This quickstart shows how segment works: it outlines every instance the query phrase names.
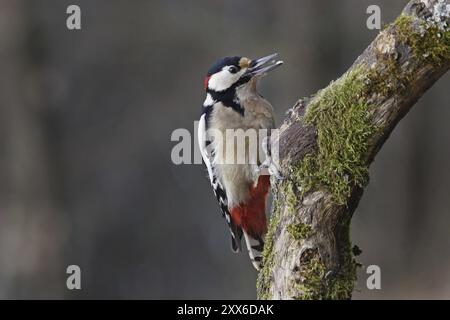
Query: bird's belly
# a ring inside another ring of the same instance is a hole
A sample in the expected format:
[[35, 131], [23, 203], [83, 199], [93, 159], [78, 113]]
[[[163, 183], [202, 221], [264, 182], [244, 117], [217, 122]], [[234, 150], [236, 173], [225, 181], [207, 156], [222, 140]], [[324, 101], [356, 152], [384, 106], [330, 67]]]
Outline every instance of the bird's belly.
[[216, 107], [210, 119], [209, 127], [213, 130], [209, 133], [214, 135], [213, 141], [214, 157], [213, 161], [217, 169], [217, 175], [226, 190], [228, 201], [228, 206], [231, 208], [244, 202], [248, 199], [251, 187], [257, 183], [259, 174], [259, 167], [266, 157], [261, 144], [266, 136], [270, 135], [270, 131], [274, 126], [274, 122], [271, 111], [263, 112], [252, 104], [247, 104], [243, 116], [231, 108], [222, 106]]
[[258, 178], [258, 174], [254, 167], [246, 164], [242, 165], [231, 165], [226, 164], [222, 165], [218, 165], [219, 177], [226, 191], [228, 200], [228, 206], [232, 208], [247, 201], [250, 194], [251, 187], [254, 185]]

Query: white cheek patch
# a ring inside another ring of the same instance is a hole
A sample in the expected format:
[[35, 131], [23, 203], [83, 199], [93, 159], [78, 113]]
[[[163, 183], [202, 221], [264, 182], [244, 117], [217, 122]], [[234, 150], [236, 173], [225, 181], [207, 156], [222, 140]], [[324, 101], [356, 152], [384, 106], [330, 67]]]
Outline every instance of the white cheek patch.
[[224, 68], [224, 69], [219, 72], [218, 72], [211, 76], [208, 82], [208, 88], [212, 90], [220, 92], [225, 90], [232, 86], [234, 83], [238, 81], [241, 76], [241, 75], [246, 71], [242, 70], [234, 74], [229, 72], [228, 69]]

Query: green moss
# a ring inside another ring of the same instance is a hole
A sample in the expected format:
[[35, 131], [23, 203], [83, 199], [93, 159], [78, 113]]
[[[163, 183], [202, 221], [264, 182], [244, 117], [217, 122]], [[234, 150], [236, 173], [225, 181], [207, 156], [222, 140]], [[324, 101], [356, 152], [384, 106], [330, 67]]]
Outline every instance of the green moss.
[[[281, 211], [280, 202], [275, 199], [273, 206], [275, 207], [269, 224], [269, 228], [265, 238], [265, 243], [263, 253], [263, 267], [259, 274], [257, 284], [257, 292], [258, 298], [263, 300], [270, 299], [270, 296], [268, 290], [272, 277], [272, 269], [274, 265], [274, 236], [280, 221]], [[293, 182], [289, 180], [286, 180], [278, 185], [279, 190], [278, 192], [283, 198], [283, 202], [282, 202], [290, 213], [294, 213], [298, 205], [298, 199]]]
[[420, 20], [408, 15], [402, 14], [395, 22], [386, 26], [379, 39], [381, 43], [381, 49], [392, 45], [392, 51], [388, 53], [379, 52], [377, 56], [377, 67], [368, 70], [368, 95], [374, 93], [386, 96], [402, 93], [414, 79], [415, 75], [412, 67], [402, 69], [398, 48], [402, 48], [406, 52], [410, 49], [416, 58], [412, 63], [416, 65], [421, 65], [425, 63], [440, 65], [450, 59], [450, 31], [442, 31], [434, 24]]
[[341, 257], [339, 273], [329, 278], [329, 289], [327, 293], [327, 299], [335, 299], [342, 300], [351, 298], [355, 282], [357, 279], [357, 269], [359, 265], [354, 258], [350, 237], [350, 219], [341, 225], [339, 235], [342, 239], [338, 240], [341, 245]]
[[298, 300], [319, 300], [323, 299], [323, 295], [325, 289], [323, 280], [326, 274], [326, 269], [324, 265], [321, 261], [317, 254], [313, 258], [308, 261], [306, 266], [303, 266], [301, 270], [301, 274], [303, 281], [294, 285], [294, 289], [300, 292], [302, 294], [295, 297], [294, 298]]
[[440, 65], [446, 62], [450, 59], [450, 30], [440, 30], [438, 26], [431, 23], [420, 20], [408, 15], [403, 14], [393, 23], [398, 33], [398, 37], [400, 41], [410, 47], [419, 61], [429, 63]]
[[351, 246], [348, 232], [349, 230], [349, 221], [343, 225], [344, 244], [342, 248], [340, 265], [338, 273], [334, 273], [327, 269], [320, 257], [317, 250], [311, 250], [309, 256], [303, 257], [301, 260], [299, 272], [301, 278], [299, 282], [292, 285], [295, 292], [294, 298], [302, 300], [343, 300], [351, 298], [356, 278], [356, 273], [358, 265], [355, 260], [349, 248]]
[[280, 187], [281, 192], [283, 195], [285, 199], [285, 203], [289, 212], [294, 213], [299, 201], [295, 191], [295, 187], [293, 182], [289, 180], [286, 180]]
[[408, 84], [411, 80], [409, 76], [402, 73], [401, 68], [397, 60], [394, 57], [390, 56], [384, 58], [382, 62], [383, 62], [384, 68], [377, 68], [368, 70], [367, 77], [368, 85], [367, 90], [368, 88], [367, 95], [369, 96], [372, 94], [379, 94], [385, 97], [388, 97], [400, 93], [406, 89]]
[[357, 278], [356, 277], [357, 263], [353, 261], [348, 267], [336, 277], [331, 279], [328, 294], [325, 299], [332, 300], [346, 300], [351, 299], [354, 286], [355, 282]]
[[309, 267], [301, 272], [305, 279], [304, 283], [295, 284], [293, 289], [301, 293], [293, 298], [297, 300], [347, 300], [351, 298], [356, 278], [356, 264], [354, 264], [354, 270], [349, 270], [348, 274], [342, 273], [336, 276], [330, 275], [330, 279], [326, 279], [327, 272], [325, 267], [318, 257], [313, 259], [310, 263]]
[[303, 223], [294, 223], [290, 225], [287, 228], [288, 233], [296, 240], [299, 240], [307, 238], [310, 234], [312, 229], [311, 226]]
[[[274, 254], [273, 250], [274, 242], [274, 236], [280, 221], [281, 212], [280, 202], [275, 200], [273, 205], [274, 207], [273, 213], [269, 224], [269, 228], [265, 238], [265, 243], [263, 253], [263, 268], [259, 274], [257, 284], [257, 294], [259, 299], [265, 300], [270, 298], [268, 291], [272, 277], [272, 269], [274, 265]], [[285, 180], [278, 186], [279, 190], [279, 194], [283, 197], [283, 202], [287, 207], [288, 212], [294, 213], [298, 205], [298, 197], [293, 182], [289, 180]]]
[[315, 99], [311, 102], [304, 119], [305, 123], [316, 126], [318, 137], [318, 153], [305, 156], [294, 175], [302, 187], [302, 194], [323, 185], [331, 191], [337, 203], [344, 204], [350, 195], [353, 186], [364, 186], [368, 179], [368, 170], [365, 160], [368, 139], [374, 132], [368, 105], [363, 94], [367, 91], [365, 79], [367, 75], [367, 68], [360, 66], [319, 92]]
[[[341, 260], [338, 274], [334, 274], [328, 270], [322, 261], [317, 249], [307, 249], [308, 254], [302, 254], [300, 261], [300, 266], [298, 272], [301, 277], [301, 281], [294, 283], [292, 287], [292, 296], [297, 299], [350, 299], [356, 278], [357, 263], [355, 261], [352, 253], [349, 230], [350, 219], [340, 224], [339, 230], [335, 231], [338, 236], [336, 240], [340, 247], [340, 252]], [[259, 274], [257, 284], [257, 293], [258, 299], [265, 300], [271, 299], [270, 290], [273, 278], [272, 272], [275, 265], [275, 260], [274, 237], [280, 222], [282, 208], [280, 199], [276, 199], [274, 206], [274, 211], [266, 237], [266, 241], [263, 253], [263, 260], [264, 264], [263, 268]], [[287, 227], [288, 233], [296, 240], [304, 239], [312, 235], [312, 226], [302, 223], [294, 223]], [[279, 186], [280, 190], [279, 194], [283, 195], [283, 204], [287, 203], [287, 199], [290, 194], [294, 196], [294, 191], [291, 186], [292, 182], [285, 181]]]
[[275, 209], [271, 218], [268, 231], [265, 238], [265, 243], [263, 253], [263, 267], [258, 276], [257, 285], [257, 293], [258, 299], [265, 300], [271, 299], [268, 291], [272, 278], [272, 270], [274, 266], [274, 235], [280, 221], [280, 211], [278, 203], [274, 203], [274, 207]]

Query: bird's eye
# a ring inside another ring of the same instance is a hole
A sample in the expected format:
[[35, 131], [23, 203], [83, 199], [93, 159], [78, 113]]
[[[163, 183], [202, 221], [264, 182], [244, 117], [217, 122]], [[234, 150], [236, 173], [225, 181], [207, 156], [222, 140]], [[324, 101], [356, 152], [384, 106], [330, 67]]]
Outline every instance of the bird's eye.
[[229, 70], [229, 72], [234, 74], [237, 73], [238, 70], [237, 67], [233, 66], [230, 66], [228, 70]]

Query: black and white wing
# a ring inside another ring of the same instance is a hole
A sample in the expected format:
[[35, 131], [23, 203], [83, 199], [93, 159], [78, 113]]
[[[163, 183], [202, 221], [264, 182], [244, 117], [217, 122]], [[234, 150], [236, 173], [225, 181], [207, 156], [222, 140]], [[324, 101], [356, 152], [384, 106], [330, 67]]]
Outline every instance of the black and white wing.
[[204, 162], [207, 169], [210, 180], [210, 182], [222, 212], [222, 216], [225, 218], [231, 233], [232, 249], [235, 253], [241, 251], [241, 247], [242, 229], [233, 223], [228, 207], [228, 201], [226, 192], [215, 172], [214, 163], [213, 164], [214, 152], [210, 139], [207, 135], [207, 122], [208, 112], [204, 112], [201, 116], [198, 126], [198, 138], [199, 148]]

